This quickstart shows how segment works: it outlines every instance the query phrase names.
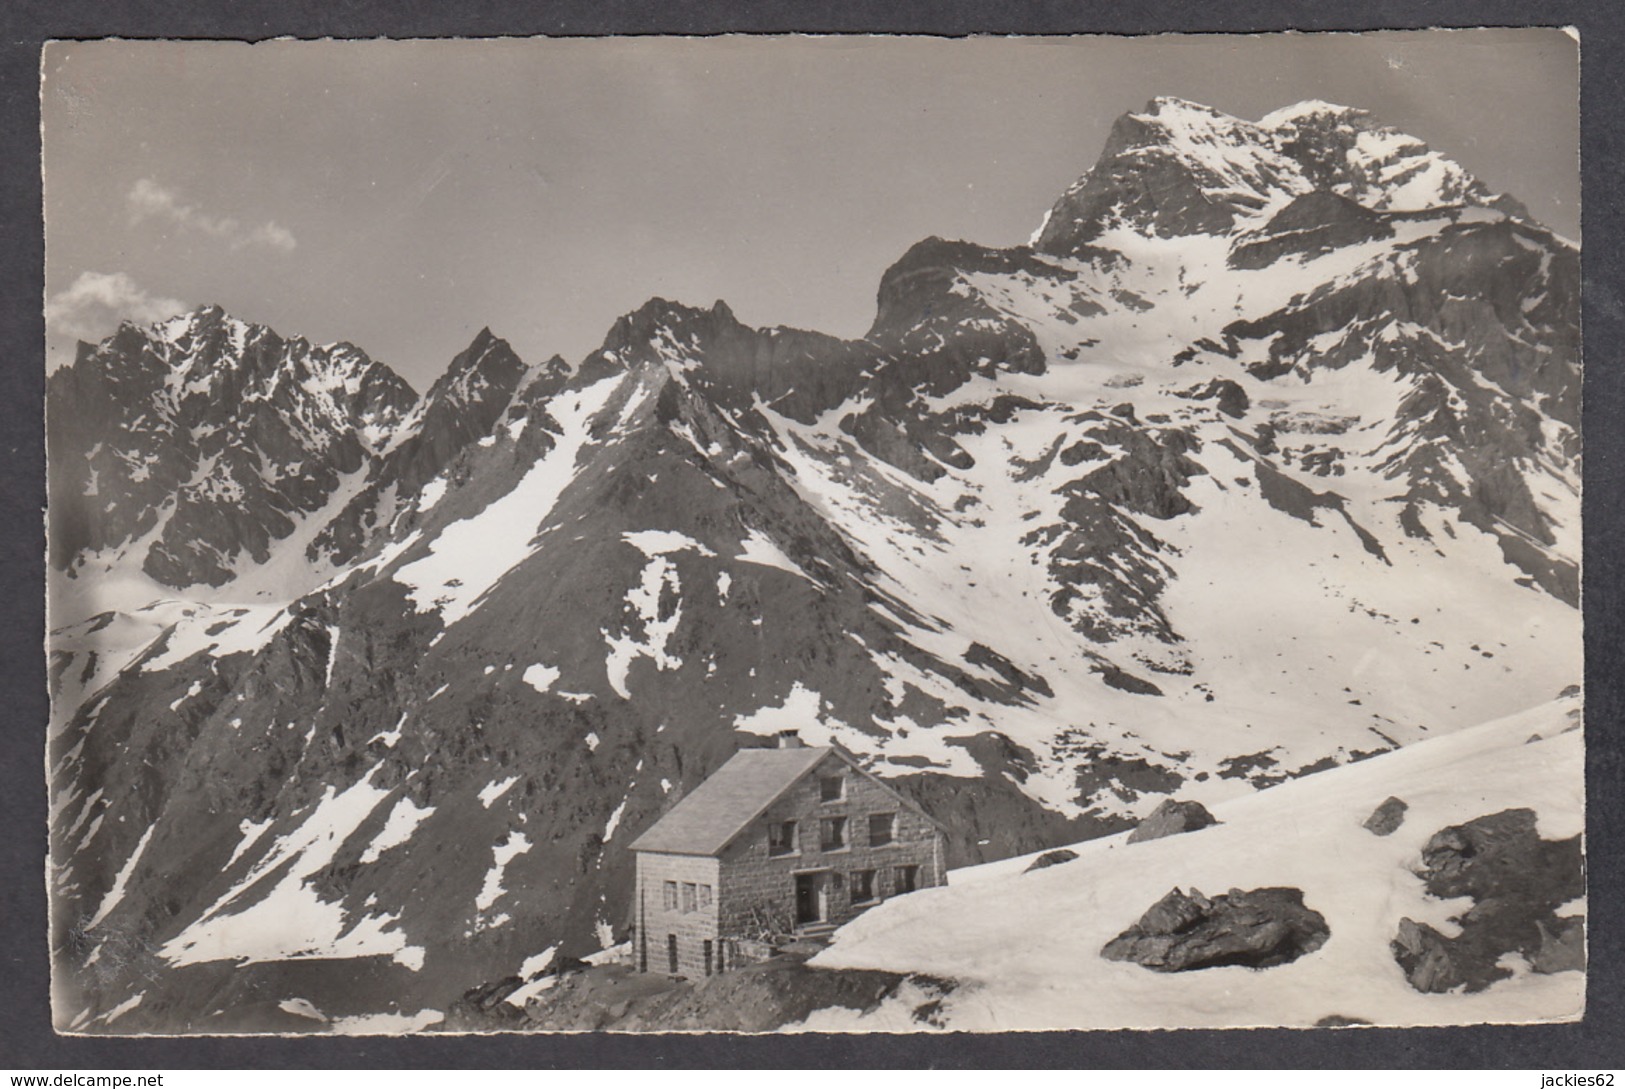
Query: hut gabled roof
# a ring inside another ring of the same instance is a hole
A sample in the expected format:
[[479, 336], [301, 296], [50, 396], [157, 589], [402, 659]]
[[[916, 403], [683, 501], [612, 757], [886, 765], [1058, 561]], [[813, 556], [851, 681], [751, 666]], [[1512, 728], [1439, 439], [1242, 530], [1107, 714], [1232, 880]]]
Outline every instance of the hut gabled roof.
[[832, 754], [858, 773], [871, 779], [940, 829], [941, 825], [911, 801], [858, 765], [857, 759], [839, 745], [821, 747], [753, 748], [739, 751], [630, 844], [633, 851], [709, 856], [717, 856], [744, 829], [796, 783]]
[[720, 852], [738, 833], [833, 750], [827, 747], [741, 749], [630, 845], [632, 850], [711, 856]]

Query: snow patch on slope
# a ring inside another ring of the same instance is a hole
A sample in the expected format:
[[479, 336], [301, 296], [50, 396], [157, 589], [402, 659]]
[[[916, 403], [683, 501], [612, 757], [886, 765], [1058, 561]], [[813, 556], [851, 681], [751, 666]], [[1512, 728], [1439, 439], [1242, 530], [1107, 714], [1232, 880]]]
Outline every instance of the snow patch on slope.
[[522, 680], [536, 691], [544, 694], [549, 691], [560, 676], [560, 671], [556, 668], [539, 663], [528, 666], [522, 675]]
[[123, 898], [127, 884], [148, 844], [156, 824], [147, 828], [129, 857], [116, 876], [113, 884], [103, 899], [97, 911], [86, 925], [86, 930], [95, 928], [117, 905]]
[[659, 671], [672, 670], [682, 666], [682, 659], [667, 648], [681, 621], [681, 580], [676, 566], [664, 550], [651, 553], [641, 572], [639, 583], [628, 591], [625, 598], [627, 610], [636, 621], [631, 630], [613, 634], [606, 629], [600, 631], [607, 646], [606, 669], [607, 679], [613, 690], [624, 699], [631, 699], [627, 678], [632, 664], [640, 657], [648, 657]]
[[757, 565], [777, 568], [817, 584], [817, 580], [812, 578], [771, 540], [758, 529], [752, 528], [741, 544], [741, 550], [736, 559]]
[[363, 864], [369, 864], [378, 860], [385, 851], [405, 843], [409, 839], [420, 823], [435, 811], [434, 807], [419, 807], [408, 798], [399, 799], [386, 820], [383, 829], [362, 854], [359, 861]]
[[[300, 827], [279, 838], [243, 879], [215, 901], [197, 920], [163, 946], [159, 955], [176, 967], [219, 960], [236, 960], [246, 963], [312, 958], [321, 959], [387, 955], [406, 965], [421, 964], [421, 951], [408, 946], [403, 932], [393, 929], [397, 917], [388, 915], [351, 916], [340, 903], [323, 900], [307, 882], [330, 863], [347, 840], [390, 792], [371, 785], [377, 767], [342, 793], [331, 786]], [[257, 892], [261, 894], [240, 910], [229, 914], [226, 909]], [[268, 891], [257, 887], [274, 872], [282, 875]]]
[[485, 877], [475, 902], [477, 910], [484, 913], [507, 891], [503, 888], [502, 881], [506, 867], [514, 858], [529, 851], [533, 845], [525, 835], [517, 831], [510, 831], [504, 841], [493, 848], [493, 862]]

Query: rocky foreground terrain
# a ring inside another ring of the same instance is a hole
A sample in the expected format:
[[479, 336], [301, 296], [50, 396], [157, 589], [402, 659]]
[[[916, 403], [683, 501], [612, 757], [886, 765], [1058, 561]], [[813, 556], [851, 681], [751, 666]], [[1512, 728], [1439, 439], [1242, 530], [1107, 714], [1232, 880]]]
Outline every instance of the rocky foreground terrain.
[[[321, 1031], [343, 1023], [425, 1028], [482, 985], [614, 945], [625, 933], [632, 838], [742, 745], [785, 727], [847, 746], [951, 828], [950, 865], [985, 863], [1126, 830], [1171, 796], [1219, 809], [1312, 773], [1340, 774], [1552, 698], [1580, 678], [1578, 250], [1436, 152], [1355, 109], [1307, 102], [1251, 123], [1172, 98], [1120, 119], [1100, 158], [1043, 218], [1030, 244], [1002, 249], [932, 238], [911, 247], [880, 280], [874, 326], [861, 340], [741, 324], [727, 308], [654, 300], [619, 320], [585, 360], [526, 361], [484, 331], [424, 395], [352, 345], [317, 346], [207, 307], [149, 327], [126, 326], [49, 377], [52, 935], [58, 1027], [85, 1032]], [[1113, 914], [1118, 934], [1166, 890]]]

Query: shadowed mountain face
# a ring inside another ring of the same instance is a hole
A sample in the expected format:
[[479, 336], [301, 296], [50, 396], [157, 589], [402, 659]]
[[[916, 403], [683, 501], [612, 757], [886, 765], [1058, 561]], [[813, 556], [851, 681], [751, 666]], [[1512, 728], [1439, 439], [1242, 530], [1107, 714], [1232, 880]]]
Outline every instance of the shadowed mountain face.
[[1354, 110], [1306, 103], [1252, 124], [1171, 99], [1119, 121], [1099, 163], [1062, 197], [1028, 248], [923, 240], [882, 277], [874, 326], [861, 341], [742, 325], [730, 311], [654, 300], [620, 320], [586, 360], [528, 365], [485, 330], [423, 397], [349, 345], [320, 348], [205, 310], [144, 330], [129, 326], [51, 377], [53, 936], [60, 1027], [111, 1032], [318, 1028], [298, 999], [332, 1017], [442, 1011], [468, 988], [624, 938], [632, 870], [625, 844], [737, 749], [785, 727], [847, 746], [951, 828], [950, 864], [987, 860], [1125, 827], [1169, 795], [1212, 802], [1544, 702], [1579, 677], [1578, 253], [1445, 159]]
[[347, 477], [367, 467], [416, 398], [406, 382], [350, 344], [317, 346], [230, 318], [212, 306], [143, 330], [128, 323], [98, 348], [82, 345], [76, 362], [55, 372], [48, 384], [52, 565], [92, 580], [117, 566], [133, 568], [164, 587], [222, 586], [248, 567], [267, 562], [272, 546], [322, 510]]

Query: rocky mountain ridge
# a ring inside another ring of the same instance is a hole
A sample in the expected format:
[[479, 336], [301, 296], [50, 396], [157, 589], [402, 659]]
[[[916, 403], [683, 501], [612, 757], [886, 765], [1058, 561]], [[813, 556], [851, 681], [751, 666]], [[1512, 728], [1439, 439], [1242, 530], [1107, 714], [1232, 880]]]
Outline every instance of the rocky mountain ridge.
[[417, 397], [405, 381], [349, 343], [319, 346], [232, 318], [213, 305], [143, 329], [128, 322], [100, 346], [82, 345], [76, 361], [52, 374], [47, 387], [52, 563], [59, 570], [93, 579], [128, 565], [159, 585], [219, 587], [270, 559], [270, 547], [320, 512], [348, 478], [373, 460]]
[[1355, 112], [1313, 103], [1252, 124], [1169, 99], [1120, 121], [1099, 163], [1057, 203], [1031, 245], [1002, 249], [928, 238], [881, 278], [874, 326], [862, 340], [741, 324], [730, 311], [654, 300], [620, 320], [586, 360], [528, 365], [485, 330], [422, 399], [354, 348], [314, 349], [208, 309], [145, 332], [129, 326], [52, 377], [54, 933], [63, 1028], [200, 1030], [275, 1013], [297, 991], [327, 1011], [437, 1008], [543, 954], [577, 955], [619, 939], [631, 870], [625, 843], [741, 745], [785, 727], [846, 745], [953, 828], [951, 863], [1006, 857], [1125, 827], [1171, 793], [1213, 802], [1545, 702], [1578, 677], [1578, 267], [1576, 250], [1439, 156]]

